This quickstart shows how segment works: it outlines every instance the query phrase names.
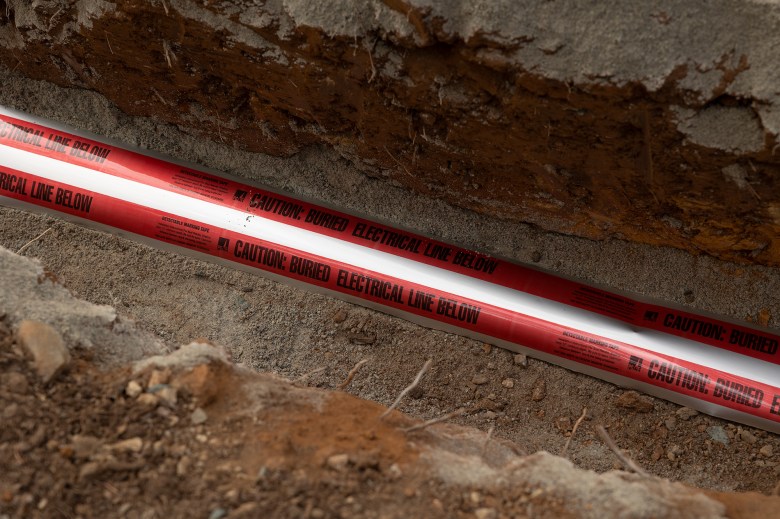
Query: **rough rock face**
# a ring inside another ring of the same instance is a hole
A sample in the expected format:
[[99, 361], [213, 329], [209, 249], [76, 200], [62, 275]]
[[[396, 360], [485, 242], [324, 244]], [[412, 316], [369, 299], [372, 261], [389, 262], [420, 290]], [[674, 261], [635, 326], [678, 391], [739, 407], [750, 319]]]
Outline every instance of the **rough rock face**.
[[775, 65], [780, 5], [750, 0], [719, 0], [705, 6], [680, 0], [641, 4], [627, 0], [581, 6], [575, 1], [337, 0], [318, 2], [291, 0], [145, 0], [109, 2], [101, 0], [0, 0], [0, 63], [31, 77], [97, 90], [132, 115], [152, 115], [250, 150], [286, 156], [310, 145], [329, 144], [364, 166], [366, 172], [469, 208], [504, 218], [535, 223], [547, 229], [602, 239], [614, 237], [705, 252], [728, 259], [780, 265], [779, 159], [775, 156], [780, 130], [780, 70]]

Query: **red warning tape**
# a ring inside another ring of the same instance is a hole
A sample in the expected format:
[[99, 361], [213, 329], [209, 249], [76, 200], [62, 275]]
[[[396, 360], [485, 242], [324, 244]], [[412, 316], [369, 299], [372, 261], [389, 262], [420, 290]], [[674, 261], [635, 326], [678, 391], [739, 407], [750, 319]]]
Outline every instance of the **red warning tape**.
[[448, 244], [229, 178], [134, 151], [13, 111], [0, 108], [0, 203], [62, 215], [69, 219], [147, 243], [254, 271], [260, 270], [272, 278], [308, 287], [438, 328], [484, 340], [625, 386], [632, 387], [713, 414], [780, 433], [780, 358], [776, 333], [710, 315], [703, 315], [626, 294], [612, 292]]

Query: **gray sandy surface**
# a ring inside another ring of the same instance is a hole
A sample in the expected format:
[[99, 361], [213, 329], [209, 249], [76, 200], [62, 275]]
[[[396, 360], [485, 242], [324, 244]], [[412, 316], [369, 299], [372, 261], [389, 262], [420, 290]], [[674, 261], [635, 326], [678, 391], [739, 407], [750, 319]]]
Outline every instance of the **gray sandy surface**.
[[[296, 378], [321, 367], [326, 369], [310, 376], [310, 385], [334, 388], [357, 361], [369, 357], [348, 391], [389, 405], [429, 357], [435, 360], [419, 391], [400, 406], [404, 411], [426, 419], [476, 402], [484, 410], [455, 420], [515, 441], [531, 453], [539, 449], [559, 454], [575, 421], [586, 406], [589, 417], [577, 431], [566, 456], [577, 465], [601, 471], [619, 466], [614, 457], [598, 438], [593, 427], [604, 423], [619, 446], [651, 473], [712, 489], [770, 491], [780, 477], [780, 437], [702, 415], [687, 418], [676, 413], [680, 406], [652, 398], [653, 410], [638, 414], [615, 405], [623, 390], [613, 385], [532, 359], [526, 367], [515, 363], [512, 353], [457, 336], [423, 328], [389, 316], [241, 272], [157, 250], [49, 217], [0, 208], [0, 244], [14, 251], [48, 228], [53, 230], [27, 248], [24, 255], [37, 257], [66, 287], [91, 303], [113, 305], [122, 319], [131, 319], [172, 347], [201, 337], [227, 346], [237, 360], [257, 369]], [[761, 311], [770, 313], [770, 326], [778, 327], [780, 271], [730, 264], [669, 249], [652, 248], [619, 241], [597, 242], [542, 232], [532, 227], [491, 219], [418, 196], [366, 175], [329, 149], [313, 148], [287, 160], [247, 153], [197, 137], [197, 128], [176, 128], [148, 119], [129, 118], [93, 93], [24, 80], [6, 71], [0, 71], [0, 104], [53, 119], [215, 169], [250, 178], [276, 188], [357, 211], [442, 239], [543, 267], [565, 275], [742, 319], [755, 319]], [[535, 402], [530, 394], [544, 385], [547, 395]], [[487, 374], [488, 383], [476, 385], [471, 382], [476, 374]], [[354, 340], [357, 335], [374, 338], [369, 345]], [[511, 389], [501, 382], [511, 378]]]

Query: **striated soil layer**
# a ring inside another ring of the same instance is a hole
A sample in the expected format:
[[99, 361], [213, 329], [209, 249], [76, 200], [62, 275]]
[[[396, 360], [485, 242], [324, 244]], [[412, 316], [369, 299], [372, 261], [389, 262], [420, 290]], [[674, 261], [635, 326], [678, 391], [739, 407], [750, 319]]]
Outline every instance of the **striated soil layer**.
[[780, 162], [775, 153], [780, 122], [775, 107], [777, 71], [771, 60], [777, 32], [771, 29], [780, 17], [778, 6], [744, 0], [721, 0], [708, 9], [673, 0], [642, 7], [629, 2], [582, 7], [573, 2], [443, 1], [423, 0], [371, 2], [340, 0], [325, 4], [285, 0], [266, 1], [100, 0], [23, 2], [0, 0], [0, 63], [31, 78], [96, 90], [131, 115], [154, 117], [245, 150], [288, 157], [312, 145], [331, 145], [370, 175], [438, 199], [499, 218], [536, 224], [546, 229], [597, 239], [620, 238], [648, 244], [672, 246], [735, 261], [780, 265]]

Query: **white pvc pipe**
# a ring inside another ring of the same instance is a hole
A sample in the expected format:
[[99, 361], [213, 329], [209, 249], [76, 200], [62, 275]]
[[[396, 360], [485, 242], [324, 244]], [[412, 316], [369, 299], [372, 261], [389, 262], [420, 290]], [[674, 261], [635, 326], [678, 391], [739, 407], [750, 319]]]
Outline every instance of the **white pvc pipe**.
[[780, 433], [780, 366], [777, 335], [767, 330], [712, 315], [695, 314], [686, 309], [561, 278], [541, 270], [490, 257], [303, 200], [298, 200], [233, 178], [165, 160], [147, 151], [130, 150], [107, 140], [0, 107], [0, 203], [50, 213], [146, 243], [247, 270], [375, 308], [429, 326], [484, 340], [719, 416]]

